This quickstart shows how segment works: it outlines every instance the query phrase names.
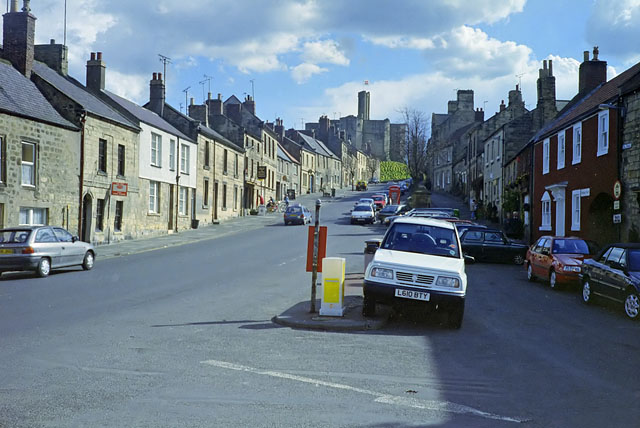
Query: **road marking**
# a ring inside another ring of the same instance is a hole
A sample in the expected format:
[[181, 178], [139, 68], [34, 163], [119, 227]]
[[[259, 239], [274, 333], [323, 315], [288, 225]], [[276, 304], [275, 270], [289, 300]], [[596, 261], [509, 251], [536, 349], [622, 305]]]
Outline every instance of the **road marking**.
[[400, 396], [396, 396], [342, 384], [315, 379], [276, 371], [260, 369], [223, 361], [215, 360], [200, 361], [203, 364], [236, 371], [240, 371], [295, 381], [319, 386], [355, 392], [376, 397], [374, 402], [427, 410], [445, 412], [464, 415], [471, 415], [481, 417], [488, 419], [519, 423], [527, 421], [526, 419], [520, 418], [503, 416], [483, 411], [467, 406], [447, 401], [425, 400]]

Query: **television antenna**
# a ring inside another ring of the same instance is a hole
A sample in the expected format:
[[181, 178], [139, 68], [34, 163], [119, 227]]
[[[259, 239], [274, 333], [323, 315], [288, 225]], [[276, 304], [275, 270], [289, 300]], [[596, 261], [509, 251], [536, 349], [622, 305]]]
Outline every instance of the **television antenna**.
[[185, 93], [185, 114], [188, 114], [188, 107], [186, 106], [190, 105], [188, 103], [188, 91], [190, 88], [190, 86], [181, 91]]

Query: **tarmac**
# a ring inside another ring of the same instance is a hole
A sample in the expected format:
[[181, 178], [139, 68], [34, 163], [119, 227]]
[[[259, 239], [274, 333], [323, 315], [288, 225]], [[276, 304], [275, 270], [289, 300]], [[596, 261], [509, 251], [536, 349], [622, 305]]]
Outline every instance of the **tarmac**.
[[[362, 296], [363, 276], [361, 272], [356, 274], [347, 274], [345, 279], [344, 310], [343, 316], [321, 316], [318, 312], [321, 306], [320, 299], [316, 303], [316, 313], [310, 312], [310, 301], [299, 303], [272, 318], [272, 322], [295, 329], [307, 329], [339, 332], [344, 331], [361, 331], [381, 329], [386, 325], [392, 314], [391, 308], [381, 305], [377, 306], [375, 316], [365, 318], [362, 314]], [[249, 215], [227, 220], [218, 224], [207, 225], [196, 229], [181, 230], [177, 233], [122, 241], [96, 246], [97, 260], [107, 259], [193, 243], [199, 241], [215, 239], [234, 233], [239, 229], [246, 230], [253, 230], [281, 222], [282, 218], [280, 213], [268, 213], [262, 217]], [[458, 198], [443, 193], [432, 193], [432, 206], [459, 208], [461, 218], [470, 218], [469, 207]], [[311, 208], [318, 198], [327, 203], [356, 193], [348, 189], [336, 190], [336, 197], [324, 197], [317, 193], [300, 195], [291, 203], [299, 203]], [[318, 285], [318, 295], [321, 295], [322, 287]]]

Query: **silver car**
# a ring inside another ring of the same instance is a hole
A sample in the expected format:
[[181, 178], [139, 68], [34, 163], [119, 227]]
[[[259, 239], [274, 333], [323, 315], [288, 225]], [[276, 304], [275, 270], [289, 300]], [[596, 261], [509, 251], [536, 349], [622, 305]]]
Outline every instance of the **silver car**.
[[54, 226], [22, 226], [0, 230], [0, 276], [3, 272], [12, 271], [34, 271], [38, 277], [46, 277], [52, 269], [73, 266], [81, 266], [85, 270], [91, 270], [94, 264], [96, 253], [92, 244], [81, 241], [63, 228]]

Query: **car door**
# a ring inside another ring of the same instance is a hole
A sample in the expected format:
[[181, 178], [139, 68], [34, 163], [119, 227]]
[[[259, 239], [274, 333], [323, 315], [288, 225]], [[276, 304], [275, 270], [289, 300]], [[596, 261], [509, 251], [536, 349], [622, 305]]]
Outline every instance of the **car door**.
[[502, 233], [494, 231], [489, 231], [484, 233], [484, 239], [482, 252], [484, 260], [497, 261], [502, 261], [507, 257], [511, 258], [510, 249], [503, 236]]
[[529, 262], [531, 266], [531, 269], [534, 275], [539, 275], [539, 260], [540, 252], [542, 248], [542, 244], [543, 244], [546, 238], [539, 238], [534, 245], [530, 248], [529, 258]]
[[84, 256], [84, 244], [79, 240], [74, 242], [73, 237], [69, 232], [62, 228], [58, 227], [54, 227], [53, 229], [57, 239], [60, 241], [61, 249], [61, 265], [66, 266], [80, 264], [82, 263]]
[[549, 270], [552, 263], [552, 256], [551, 252], [552, 246], [552, 239], [548, 238], [545, 238], [542, 244], [539, 254], [537, 258], [537, 275], [541, 277], [546, 278], [549, 274]]
[[61, 244], [57, 239], [51, 227], [42, 227], [37, 229], [35, 234], [33, 246], [37, 253], [50, 258], [52, 268], [61, 266], [62, 264]]
[[622, 266], [620, 263], [620, 259], [624, 256], [625, 252], [623, 248], [613, 246], [606, 259], [605, 267], [601, 272], [601, 277], [599, 281], [601, 288], [601, 293], [607, 297], [617, 300], [620, 300], [617, 282], [621, 280]]
[[478, 260], [483, 260], [483, 232], [475, 230], [468, 230], [463, 233], [461, 240], [462, 249], [463, 253], [472, 256]]
[[592, 290], [600, 295], [602, 292], [602, 287], [601, 283], [604, 272], [608, 267], [606, 264], [606, 261], [608, 256], [612, 250], [612, 246], [605, 251], [599, 257], [592, 259], [590, 265], [589, 274]]

